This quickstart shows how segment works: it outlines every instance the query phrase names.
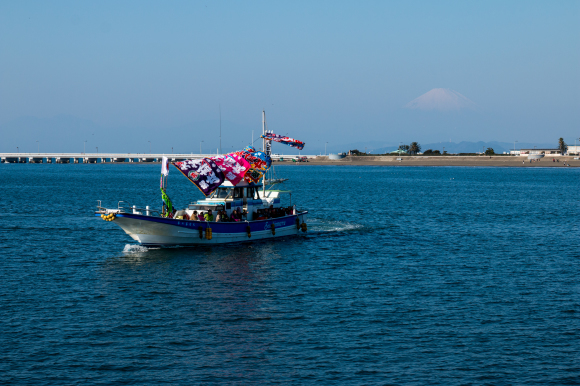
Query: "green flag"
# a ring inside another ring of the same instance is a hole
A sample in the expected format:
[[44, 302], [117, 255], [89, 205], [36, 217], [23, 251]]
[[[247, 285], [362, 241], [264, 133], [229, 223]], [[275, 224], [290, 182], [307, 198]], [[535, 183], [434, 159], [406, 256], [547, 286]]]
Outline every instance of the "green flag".
[[173, 212], [173, 206], [171, 201], [167, 195], [163, 188], [161, 188], [162, 199], [165, 203], [168, 209], [168, 211], [166, 215]]

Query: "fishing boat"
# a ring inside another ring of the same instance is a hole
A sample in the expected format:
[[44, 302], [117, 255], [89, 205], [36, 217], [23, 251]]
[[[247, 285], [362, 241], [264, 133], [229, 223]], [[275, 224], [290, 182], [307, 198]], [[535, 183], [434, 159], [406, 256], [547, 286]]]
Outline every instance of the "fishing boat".
[[[99, 216], [106, 221], [113, 222], [126, 232], [132, 239], [145, 246], [185, 246], [189, 245], [234, 243], [294, 236], [307, 232], [306, 220], [308, 212], [298, 210], [292, 202], [291, 190], [273, 189], [287, 179], [275, 178], [270, 155], [272, 142], [282, 143], [299, 149], [303, 149], [304, 143], [295, 139], [278, 135], [266, 130], [265, 112], [262, 111], [262, 137], [263, 151], [256, 151], [251, 145], [241, 151], [209, 158], [202, 158], [169, 162], [168, 158], [163, 158], [160, 185], [163, 204], [161, 210], [155, 210], [148, 206], [142, 209], [119, 200], [116, 208], [105, 208], [99, 200], [95, 216]], [[166, 189], [170, 165], [174, 166], [204, 194], [205, 198], [191, 203], [186, 208], [176, 209], [168, 196]], [[218, 212], [221, 220], [216, 222]], [[287, 201], [283, 207], [283, 200]]]

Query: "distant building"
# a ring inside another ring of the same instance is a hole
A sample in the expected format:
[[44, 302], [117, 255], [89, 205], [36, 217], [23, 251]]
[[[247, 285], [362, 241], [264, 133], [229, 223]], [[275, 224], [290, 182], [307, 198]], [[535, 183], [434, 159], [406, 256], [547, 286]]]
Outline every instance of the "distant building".
[[568, 155], [578, 155], [580, 152], [580, 145], [568, 145], [567, 154]]
[[560, 156], [562, 155], [560, 150], [558, 149], [541, 149], [535, 148], [533, 149], [521, 149], [519, 155], [521, 156], [534, 155], [538, 155], [543, 154], [551, 156]]
[[[562, 156], [560, 149], [522, 149], [520, 150], [510, 150], [509, 154], [518, 156], [522, 155], [538, 154], [542, 154], [554, 156]], [[567, 152], [563, 155], [578, 155], [580, 152], [580, 145], [567, 145]]]

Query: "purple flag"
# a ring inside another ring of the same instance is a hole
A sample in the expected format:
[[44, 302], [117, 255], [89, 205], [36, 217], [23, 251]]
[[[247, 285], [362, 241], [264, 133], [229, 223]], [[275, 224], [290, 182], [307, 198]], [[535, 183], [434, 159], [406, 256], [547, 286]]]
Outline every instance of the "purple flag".
[[212, 159], [204, 158], [205, 159], [189, 160], [171, 163], [179, 170], [192, 182], [196, 185], [205, 196], [207, 196], [214, 192], [223, 182], [225, 178], [223, 173], [216, 163]]

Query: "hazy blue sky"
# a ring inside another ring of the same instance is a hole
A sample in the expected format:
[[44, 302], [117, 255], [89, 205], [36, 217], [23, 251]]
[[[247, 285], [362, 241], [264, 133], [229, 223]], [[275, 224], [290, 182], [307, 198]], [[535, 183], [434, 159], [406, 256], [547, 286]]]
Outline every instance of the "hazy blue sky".
[[[0, 151], [13, 151], [14, 145], [32, 152], [41, 141], [41, 151], [80, 151], [86, 139], [90, 149], [147, 152], [152, 141], [153, 152], [199, 151], [199, 141], [215, 149], [218, 143], [218, 107], [221, 103], [225, 150], [249, 143], [252, 129], [261, 130], [261, 110], [265, 108], [270, 129], [305, 141], [311, 149], [319, 149], [328, 140], [330, 150], [351, 143], [379, 143], [496, 140], [500, 141], [551, 142], [562, 136], [570, 143], [580, 136], [580, 1], [525, 1], [349, 1], [261, 2], [239, 1], [200, 2], [144, 1], [0, 1], [0, 135]], [[479, 105], [478, 112], [426, 112], [402, 109], [406, 103], [434, 88], [451, 88]]]

